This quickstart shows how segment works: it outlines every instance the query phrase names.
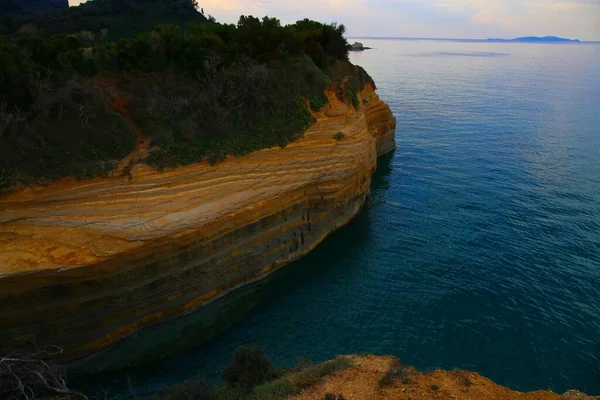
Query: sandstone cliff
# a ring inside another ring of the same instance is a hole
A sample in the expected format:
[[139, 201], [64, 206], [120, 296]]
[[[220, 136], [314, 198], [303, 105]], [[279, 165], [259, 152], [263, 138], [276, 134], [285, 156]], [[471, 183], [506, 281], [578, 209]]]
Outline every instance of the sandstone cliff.
[[[18, 347], [26, 340], [34, 340], [38, 345], [55, 344], [65, 348], [65, 361], [77, 359], [105, 348], [144, 327], [195, 310], [231, 290], [263, 277], [284, 264], [310, 251], [331, 232], [348, 222], [360, 209], [369, 193], [369, 187], [377, 156], [394, 148], [395, 120], [388, 107], [368, 85], [359, 95], [361, 106], [357, 111], [329, 95], [331, 103], [315, 116], [317, 120], [301, 139], [283, 148], [267, 149], [210, 166], [205, 163], [158, 172], [140, 164], [133, 168], [130, 181], [118, 178], [84, 181], [64, 180], [44, 188], [28, 188], [0, 197], [0, 328], [0, 350]], [[337, 141], [332, 136], [340, 130], [346, 135]]]

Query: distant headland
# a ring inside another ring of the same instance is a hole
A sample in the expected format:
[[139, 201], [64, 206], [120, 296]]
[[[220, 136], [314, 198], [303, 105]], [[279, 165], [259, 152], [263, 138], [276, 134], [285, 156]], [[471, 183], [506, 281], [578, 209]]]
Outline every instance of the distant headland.
[[563, 43], [578, 43], [581, 41], [578, 39], [573, 39], [563, 38], [555, 36], [546, 36], [542, 37], [530, 36], [525, 37], [521, 37], [512, 39], [490, 38], [485, 41], [492, 42], [533, 42], [537, 43], [539, 42], [550, 43], [554, 43], [558, 42]]

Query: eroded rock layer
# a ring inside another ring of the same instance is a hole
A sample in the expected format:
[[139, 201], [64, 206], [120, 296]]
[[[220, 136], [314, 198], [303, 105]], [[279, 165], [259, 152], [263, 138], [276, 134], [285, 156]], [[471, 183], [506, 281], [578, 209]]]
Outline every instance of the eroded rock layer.
[[[268, 149], [210, 166], [205, 163], [158, 172], [140, 164], [133, 169], [131, 179], [98, 179], [80, 182], [65, 180], [44, 188], [30, 188], [0, 197], [0, 349], [20, 347], [24, 340], [34, 340], [38, 345], [53, 344], [64, 348], [65, 360], [73, 360], [101, 350], [144, 327], [178, 315], [191, 312], [233, 289], [259, 279], [284, 264], [310, 251], [331, 232], [348, 222], [360, 209], [369, 193], [369, 187], [377, 156], [394, 148], [395, 119], [386, 105], [368, 85], [360, 95], [361, 107], [357, 111], [330, 95], [331, 103], [315, 116], [317, 120], [301, 139], [283, 148]], [[341, 140], [332, 138], [339, 130], [346, 134]]]

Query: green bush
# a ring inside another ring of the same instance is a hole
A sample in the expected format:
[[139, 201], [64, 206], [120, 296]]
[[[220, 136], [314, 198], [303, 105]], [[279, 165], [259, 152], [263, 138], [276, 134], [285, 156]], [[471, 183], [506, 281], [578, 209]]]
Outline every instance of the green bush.
[[89, 177], [110, 171], [121, 159], [134, 149], [136, 138], [136, 134], [129, 124], [107, 104], [101, 93], [92, 87], [89, 81], [76, 78], [54, 85], [48, 79], [32, 83], [30, 87], [33, 98], [27, 113], [23, 113], [6, 101], [0, 100], [0, 124], [2, 128], [0, 134], [0, 170], [4, 171], [4, 181], [9, 183], [44, 181], [58, 179], [66, 176]]
[[297, 372], [288, 374], [282, 379], [270, 382], [257, 387], [253, 391], [254, 398], [258, 400], [263, 399], [273, 399], [284, 398], [299, 393], [303, 390], [316, 384], [324, 377], [329, 375], [337, 371], [343, 370], [351, 367], [352, 363], [348, 358], [341, 356], [333, 360], [320, 364], [310, 366]]
[[136, 2], [119, 0], [96, 0], [87, 2], [75, 7], [32, 14], [20, 15], [0, 13], [0, 31], [5, 34], [15, 34], [24, 26], [34, 27], [40, 36], [49, 36], [53, 34], [71, 34], [83, 31], [99, 32], [106, 30], [105, 34], [97, 40], [113, 40], [123, 37], [128, 37], [149, 30], [154, 26], [161, 23], [172, 23], [184, 27], [193, 22], [207, 24], [207, 17], [195, 10], [194, 0], [141, 0]]
[[349, 77], [346, 81], [344, 85], [344, 101], [347, 103], [351, 103], [354, 107], [356, 109], [360, 108], [360, 103], [358, 97], [358, 93], [362, 88], [362, 86], [358, 79], [354, 77]]
[[[131, 12], [139, 13], [140, 21], [133, 22], [132, 32], [143, 26], [148, 30], [137, 35], [115, 32], [112, 27], [83, 23], [71, 34], [46, 36], [47, 31], [24, 35], [13, 41], [0, 36], [0, 139], [3, 145], [0, 151], [0, 185], [5, 187], [20, 182], [49, 181], [70, 175], [84, 178], [108, 172], [135, 147], [136, 137], [131, 121], [150, 139], [152, 151], [146, 162], [159, 169], [206, 160], [213, 165], [230, 155], [241, 156], [260, 149], [286, 145], [299, 138], [314, 121], [310, 109], [319, 110], [329, 101], [324, 91], [334, 82], [345, 82], [340, 89], [342, 99], [358, 108], [358, 93], [370, 79], [364, 70], [349, 63], [343, 25], [323, 24], [305, 19], [284, 27], [276, 18], [242, 16], [236, 26], [205, 22], [205, 18], [190, 18], [190, 0], [148, 0], [147, 6], [166, 14], [162, 21], [151, 17], [145, 11], [115, 0], [96, 0], [68, 10], [66, 17], [100, 15], [117, 20]], [[132, 97], [123, 115], [115, 112], [95, 83], [104, 78], [116, 82], [116, 90]], [[167, 20], [176, 24], [159, 24], [150, 29], [153, 24]], [[30, 24], [46, 20], [44, 15]]]
[[329, 99], [325, 93], [321, 93], [323, 94], [311, 97], [310, 101], [310, 105], [312, 109], [316, 111], [320, 111], [325, 105], [329, 104]]
[[[299, 393], [303, 390], [316, 384], [324, 377], [338, 371], [352, 367], [352, 363], [347, 357], [340, 357], [324, 363], [315, 365], [305, 359], [300, 360], [297, 367], [287, 370], [286, 375], [278, 379], [279, 373], [271, 364], [260, 349], [255, 347], [241, 347], [236, 350], [232, 363], [222, 373], [225, 384], [218, 388], [211, 389], [201, 380], [192, 380], [158, 391], [154, 397], [158, 400], [173, 400], [177, 399], [188, 400], [276, 400], [285, 398]], [[332, 398], [335, 400], [345, 400], [341, 394]]]
[[276, 400], [283, 399], [294, 393], [294, 387], [292, 383], [289, 379], [285, 378], [269, 382], [268, 382], [255, 388], [252, 394], [255, 400]]
[[346, 136], [344, 132], [338, 131], [332, 137], [333, 139], [338, 140], [342, 140]]
[[155, 398], [157, 400], [209, 400], [214, 398], [214, 392], [202, 379], [196, 379], [183, 382], [174, 386], [162, 389], [156, 393]]
[[244, 347], [239, 347], [235, 352], [232, 363], [222, 371], [222, 378], [229, 387], [242, 390], [249, 393], [256, 386], [272, 380], [278, 377], [278, 372], [260, 348], [246, 346]]
[[396, 379], [401, 379], [402, 384], [406, 384], [410, 383], [409, 377], [413, 372], [409, 369], [402, 366], [399, 360], [395, 359], [392, 363], [390, 367], [383, 376], [379, 378], [378, 383], [380, 387], [384, 387], [392, 385]]

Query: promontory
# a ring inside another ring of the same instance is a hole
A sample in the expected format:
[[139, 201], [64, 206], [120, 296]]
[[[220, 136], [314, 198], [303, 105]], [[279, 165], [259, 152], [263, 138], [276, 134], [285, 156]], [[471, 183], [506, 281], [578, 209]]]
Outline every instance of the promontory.
[[10, 78], [2, 108], [4, 120], [0, 179], [5, 191], [0, 197], [0, 348], [11, 351], [30, 343], [60, 346], [64, 351], [60, 360], [68, 362], [93, 355], [141, 329], [196, 310], [236, 289], [260, 279], [307, 252], [358, 213], [369, 195], [371, 176], [377, 166], [377, 156], [393, 150], [396, 121], [387, 105], [376, 95], [374, 82], [362, 68], [349, 64], [343, 26], [325, 25], [307, 20], [283, 27], [277, 19], [242, 17], [237, 26], [205, 22], [186, 26], [162, 25], [149, 32], [107, 43], [104, 33], [0, 41], [4, 52], [13, 64], [2, 73]]

